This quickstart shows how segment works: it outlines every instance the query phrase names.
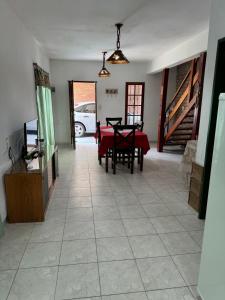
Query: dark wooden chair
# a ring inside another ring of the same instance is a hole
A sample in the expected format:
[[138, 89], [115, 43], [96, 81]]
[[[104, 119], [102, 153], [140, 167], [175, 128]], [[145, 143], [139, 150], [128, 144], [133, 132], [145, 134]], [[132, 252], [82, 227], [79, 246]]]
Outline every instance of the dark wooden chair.
[[138, 128], [134, 125], [114, 125], [114, 141], [112, 159], [113, 170], [113, 174], [116, 174], [116, 166], [118, 162], [118, 157], [122, 156], [123, 160], [123, 164], [125, 161], [126, 160], [131, 171], [131, 174], [133, 174], [134, 167], [135, 151], [135, 131]]
[[106, 125], [108, 126], [121, 125], [122, 123], [122, 117], [116, 117], [112, 118], [108, 117], [106, 119]]
[[[135, 152], [135, 158], [136, 156], [138, 160], [138, 164], [141, 164], [142, 161], [142, 166], [139, 166], [142, 168], [140, 168], [142, 172], [143, 166], [143, 159], [142, 155], [141, 150], [140, 148], [137, 148]], [[144, 122], [142, 121], [138, 121], [140, 122], [136, 122], [135, 125], [136, 125], [138, 130], [142, 132], [143, 132]]]
[[97, 133], [97, 137], [98, 151], [98, 157], [99, 163], [101, 166], [102, 162], [102, 157], [100, 156], [99, 149], [101, 141], [101, 136], [100, 125], [100, 121], [97, 121], [96, 125]]

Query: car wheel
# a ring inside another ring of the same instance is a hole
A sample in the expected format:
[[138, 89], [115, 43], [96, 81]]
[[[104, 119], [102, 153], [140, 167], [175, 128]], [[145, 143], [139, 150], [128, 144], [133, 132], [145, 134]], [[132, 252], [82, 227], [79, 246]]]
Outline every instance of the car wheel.
[[75, 135], [76, 137], [80, 137], [84, 136], [85, 132], [85, 128], [83, 124], [79, 123], [75, 123]]

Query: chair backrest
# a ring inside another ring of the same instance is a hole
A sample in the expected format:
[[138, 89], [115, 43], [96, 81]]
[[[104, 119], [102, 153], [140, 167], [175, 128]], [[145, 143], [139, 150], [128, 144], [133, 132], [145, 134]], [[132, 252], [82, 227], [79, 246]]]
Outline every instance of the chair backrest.
[[115, 152], [117, 149], [127, 149], [130, 151], [134, 151], [135, 147], [135, 131], [137, 128], [137, 126], [135, 125], [116, 125], [112, 128], [114, 128], [114, 148]]
[[138, 130], [142, 132], [143, 131], [144, 123], [143, 121], [140, 121], [133, 124], [136, 125]]
[[113, 117], [115, 118], [106, 117], [106, 122], [107, 126], [121, 125], [122, 121], [122, 117]]
[[101, 140], [101, 136], [100, 125], [100, 121], [97, 121], [96, 126], [97, 130], [97, 134], [98, 144], [100, 144]]

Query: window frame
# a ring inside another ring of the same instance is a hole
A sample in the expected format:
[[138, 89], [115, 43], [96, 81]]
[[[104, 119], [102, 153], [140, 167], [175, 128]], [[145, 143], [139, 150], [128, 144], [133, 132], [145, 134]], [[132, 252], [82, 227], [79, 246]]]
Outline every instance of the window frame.
[[[141, 117], [141, 121], [143, 121], [144, 117], [144, 105], [145, 87], [145, 82], [126, 82], [125, 93], [125, 123], [127, 126], [128, 116], [128, 107], [130, 106], [134, 108], [138, 106], [141, 106], [141, 114], [139, 115], [132, 115], [135, 116], [139, 116]], [[141, 85], [142, 87], [142, 91], [141, 95], [137, 94], [136, 95], [136, 91], [134, 91], [134, 94], [129, 94], [129, 86], [131, 86], [132, 85]], [[135, 105], [135, 99], [134, 101], [134, 105], [129, 105], [128, 102], [128, 98], [129, 96], [133, 96], [133, 97], [137, 96], [141, 96], [141, 104], [139, 105]]]

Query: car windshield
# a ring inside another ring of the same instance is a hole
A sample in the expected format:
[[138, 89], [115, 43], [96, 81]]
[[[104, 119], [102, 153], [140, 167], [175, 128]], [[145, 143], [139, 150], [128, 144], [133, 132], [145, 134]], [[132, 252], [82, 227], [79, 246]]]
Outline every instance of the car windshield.
[[86, 105], [83, 105], [79, 106], [74, 109], [76, 113], [77, 112], [82, 112], [86, 107]]

